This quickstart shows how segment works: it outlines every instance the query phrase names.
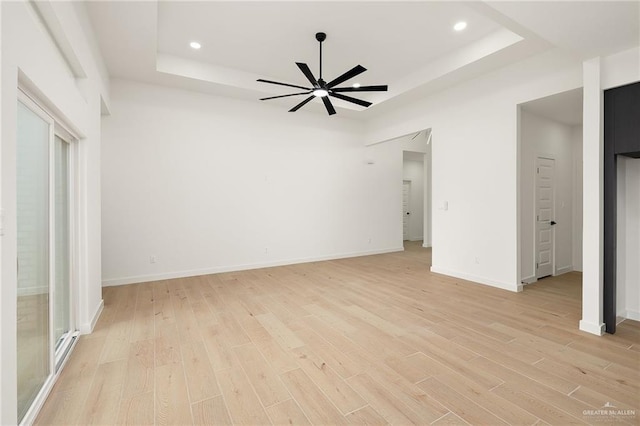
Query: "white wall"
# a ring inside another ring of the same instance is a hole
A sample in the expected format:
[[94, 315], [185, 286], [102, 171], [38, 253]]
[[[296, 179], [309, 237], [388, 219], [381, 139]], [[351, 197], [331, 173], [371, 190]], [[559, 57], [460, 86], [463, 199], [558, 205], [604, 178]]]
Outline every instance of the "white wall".
[[421, 241], [424, 237], [424, 196], [425, 192], [424, 185], [424, 161], [403, 160], [403, 180], [407, 180], [411, 182], [411, 187], [409, 211], [411, 213], [409, 221], [409, 241]]
[[16, 424], [16, 291], [17, 281], [15, 264], [16, 254], [16, 124], [18, 75], [35, 91], [40, 101], [50, 108], [75, 131], [82, 137], [79, 148], [80, 207], [78, 225], [80, 245], [78, 271], [79, 287], [79, 325], [85, 332], [89, 330], [101, 303], [100, 270], [100, 186], [99, 181], [100, 159], [100, 96], [107, 96], [105, 71], [92, 39], [83, 5], [70, 2], [43, 3], [60, 25], [70, 48], [84, 73], [84, 78], [76, 78], [33, 10], [31, 4], [26, 2], [0, 2], [0, 36], [2, 40], [1, 63], [1, 141], [0, 150], [1, 203], [4, 214], [0, 266], [2, 285], [0, 291], [0, 333], [2, 350], [0, 354], [0, 424]]
[[[386, 111], [370, 121], [367, 128], [367, 142], [375, 142], [400, 134], [405, 134], [432, 127], [432, 185], [433, 271], [515, 291], [520, 288], [518, 232], [518, 205], [519, 189], [517, 163], [518, 155], [517, 132], [517, 105], [524, 102], [579, 87], [581, 83], [581, 64], [565, 59], [559, 52], [553, 51], [480, 77], [393, 111]], [[448, 201], [448, 210], [440, 209], [444, 201]]]
[[572, 137], [572, 127], [534, 114], [523, 109], [521, 113], [521, 168], [520, 172], [521, 234], [521, 278], [523, 282], [536, 282], [535, 264], [536, 260], [535, 245], [535, 229], [536, 225], [535, 212], [536, 158], [541, 157], [554, 159], [555, 167], [554, 183], [555, 187], [554, 199], [555, 213], [554, 240], [555, 258], [553, 274], [556, 275], [573, 271], [574, 193], [574, 149]]
[[640, 259], [640, 159], [634, 159], [622, 156], [618, 156], [617, 225], [617, 316], [636, 320], [640, 320], [640, 263], [637, 259]]
[[[111, 90], [112, 115], [103, 119], [102, 150], [103, 284], [110, 285], [322, 259], [402, 250], [401, 213], [402, 147], [392, 144], [395, 153], [390, 156], [377, 155], [376, 150], [362, 146], [362, 123], [336, 116], [329, 117], [305, 112], [286, 113], [286, 105], [249, 102], [124, 81], [114, 81]], [[156, 263], [150, 263], [150, 256], [156, 257]]]

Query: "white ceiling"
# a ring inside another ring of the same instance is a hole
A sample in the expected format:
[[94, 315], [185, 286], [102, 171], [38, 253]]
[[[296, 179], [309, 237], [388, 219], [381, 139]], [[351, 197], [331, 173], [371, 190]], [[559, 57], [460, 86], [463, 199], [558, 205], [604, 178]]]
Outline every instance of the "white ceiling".
[[[550, 48], [559, 47], [577, 59], [618, 52], [639, 43], [639, 11], [637, 2], [459, 2], [427, 1], [423, 2], [309, 1], [286, 2], [258, 1], [184, 1], [140, 2], [95, 1], [86, 3], [109, 73], [115, 77], [258, 101], [260, 97], [291, 93], [297, 90], [256, 82], [257, 77], [306, 86], [306, 81], [294, 62], [306, 62], [317, 77], [318, 69], [318, 44], [314, 36], [317, 31], [327, 32], [327, 40], [323, 44], [323, 77], [328, 81], [359, 63], [369, 70], [344, 84], [389, 84], [389, 92], [359, 93], [355, 96], [374, 102], [370, 111], [383, 105], [396, 106], [426, 92], [454, 84], [481, 72], [489, 71]], [[361, 107], [336, 100], [335, 104], [339, 114], [357, 118], [367, 116]], [[272, 102], [286, 110], [304, 98], [286, 98]], [[468, 28], [462, 32], [453, 32], [452, 25], [461, 20], [468, 22]], [[324, 113], [323, 104], [311, 102], [304, 109]], [[203, 47], [196, 52], [187, 46], [191, 40], [198, 40]]]

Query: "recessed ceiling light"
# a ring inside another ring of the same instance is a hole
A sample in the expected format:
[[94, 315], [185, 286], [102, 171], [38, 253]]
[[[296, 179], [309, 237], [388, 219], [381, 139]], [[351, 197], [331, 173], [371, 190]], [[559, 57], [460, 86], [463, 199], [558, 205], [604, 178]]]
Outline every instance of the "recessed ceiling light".
[[351, 86], [354, 88], [359, 88], [361, 86], [360, 83], [355, 83]]
[[463, 21], [456, 23], [453, 28], [457, 31], [461, 31], [465, 29], [467, 27], [467, 23]]
[[201, 44], [199, 42], [193, 41], [191, 42], [190, 43], [190, 47], [196, 50], [201, 48]]
[[313, 91], [313, 95], [316, 97], [326, 97], [328, 94], [329, 93], [325, 90], [321, 89], [317, 89]]

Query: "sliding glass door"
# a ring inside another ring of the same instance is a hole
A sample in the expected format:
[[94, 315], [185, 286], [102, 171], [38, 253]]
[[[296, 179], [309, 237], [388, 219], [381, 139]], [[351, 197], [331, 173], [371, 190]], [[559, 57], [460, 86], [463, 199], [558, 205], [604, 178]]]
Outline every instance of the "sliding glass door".
[[70, 346], [74, 329], [73, 325], [71, 279], [71, 213], [70, 144], [56, 134], [54, 119], [27, 97], [21, 97], [18, 103], [17, 118], [16, 171], [17, 231], [17, 367], [18, 421], [29, 421], [32, 414], [31, 407], [42, 402], [45, 387], [51, 386], [54, 376]]
[[49, 205], [49, 158], [50, 140], [53, 129], [53, 122], [42, 114], [38, 114], [19, 101], [18, 106], [17, 173], [17, 298], [17, 318], [18, 418], [22, 419], [38, 394], [51, 372], [50, 353], [50, 321], [49, 298], [50, 294]]

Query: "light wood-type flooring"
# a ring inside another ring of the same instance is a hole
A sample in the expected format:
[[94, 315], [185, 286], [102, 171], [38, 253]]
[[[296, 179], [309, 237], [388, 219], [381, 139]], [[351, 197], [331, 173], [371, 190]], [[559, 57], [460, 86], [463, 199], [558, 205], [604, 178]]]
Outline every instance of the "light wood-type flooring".
[[36, 422], [40, 424], [211, 424], [283, 424], [405, 424], [540, 425], [640, 423], [640, 324], [632, 321], [621, 323], [615, 335], [593, 336], [577, 330], [581, 312], [581, 275], [574, 273], [542, 280], [518, 294], [430, 273], [430, 251], [410, 242], [405, 252], [106, 288], [104, 294], [105, 308], [93, 334], [82, 337]]

